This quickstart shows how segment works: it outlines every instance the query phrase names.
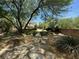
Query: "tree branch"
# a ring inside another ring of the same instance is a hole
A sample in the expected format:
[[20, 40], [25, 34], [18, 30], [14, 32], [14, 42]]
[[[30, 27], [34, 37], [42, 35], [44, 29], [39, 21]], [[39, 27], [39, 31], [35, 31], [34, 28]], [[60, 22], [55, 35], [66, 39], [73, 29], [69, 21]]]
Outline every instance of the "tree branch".
[[[21, 23], [21, 18], [20, 18], [20, 15], [21, 15], [21, 10], [22, 10], [23, 3], [25, 0], [19, 0], [19, 2], [18, 3], [15, 0], [13, 0], [13, 3], [15, 6], [17, 10], [17, 18], [16, 18], [18, 22], [20, 31], [22, 30], [22, 23]], [[16, 3], [17, 3], [17, 4]], [[17, 5], [18, 4], [18, 5]]]
[[18, 27], [13, 23], [14, 22], [10, 20], [10, 19], [3, 15], [0, 15], [2, 17], [6, 19], [10, 22], [11, 22], [11, 23], [14, 27], [18, 29]]
[[11, 10], [12, 14], [16, 17], [16, 16], [12, 9], [5, 0], [4, 1], [7, 7]]
[[29, 19], [25, 25], [24, 30], [25, 30], [32, 18], [35, 12], [39, 9], [40, 5], [43, 0], [40, 0], [40, 1], [37, 8], [33, 11]]
[[12, 2], [15, 6], [18, 10], [19, 8], [15, 2], [17, 1], [13, 0], [13, 2]]

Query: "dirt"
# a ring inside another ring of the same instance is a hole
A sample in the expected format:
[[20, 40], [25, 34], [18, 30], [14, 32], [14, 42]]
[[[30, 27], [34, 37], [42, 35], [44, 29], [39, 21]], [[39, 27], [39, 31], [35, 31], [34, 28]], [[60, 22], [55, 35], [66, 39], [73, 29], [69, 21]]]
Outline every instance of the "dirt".
[[[63, 37], [63, 34], [59, 35], [59, 34], [52, 35], [52, 33], [47, 36], [33, 37], [35, 36], [29, 35], [24, 35], [24, 38], [23, 36], [15, 37], [17, 36], [11, 37], [9, 37], [8, 40], [4, 40], [4, 42], [2, 43], [0, 43], [2, 47], [1, 46], [0, 53], [0, 59], [38, 59], [36, 58], [41, 59], [66, 59], [65, 56], [67, 56], [60, 53], [58, 53], [53, 45], [56, 41], [57, 39], [58, 41], [58, 37], [59, 39], [62, 35]], [[64, 33], [68, 30], [64, 30], [63, 33]]]
[[65, 35], [76, 37], [79, 37], [79, 30], [75, 29], [61, 29], [60, 32]]

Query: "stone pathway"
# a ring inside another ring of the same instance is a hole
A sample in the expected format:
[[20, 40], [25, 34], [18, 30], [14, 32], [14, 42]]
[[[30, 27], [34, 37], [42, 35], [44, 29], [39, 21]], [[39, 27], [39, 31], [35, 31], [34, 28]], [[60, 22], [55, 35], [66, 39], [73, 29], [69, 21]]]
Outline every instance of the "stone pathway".
[[[35, 37], [32, 39], [33, 41], [22, 43], [24, 44], [20, 44], [15, 46], [11, 45], [7, 45], [5, 48], [1, 49], [0, 54], [0, 59], [62, 59], [62, 57], [59, 58], [57, 55], [56, 53], [55, 55], [56, 51], [53, 47], [48, 44], [47, 45], [48, 39], [48, 37], [46, 36], [40, 37], [42, 36], [38, 37]], [[54, 36], [54, 39], [57, 39], [58, 36]], [[37, 36], [39, 36], [38, 34]], [[52, 37], [52, 39], [53, 39], [53, 38]], [[11, 43], [10, 42], [10, 44], [11, 44]]]

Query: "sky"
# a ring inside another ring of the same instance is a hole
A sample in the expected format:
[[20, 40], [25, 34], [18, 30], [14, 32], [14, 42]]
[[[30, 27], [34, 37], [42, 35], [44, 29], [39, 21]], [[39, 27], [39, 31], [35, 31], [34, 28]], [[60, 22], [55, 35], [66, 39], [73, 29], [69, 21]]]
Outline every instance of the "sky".
[[72, 4], [69, 6], [69, 11], [66, 13], [65, 13], [64, 17], [70, 18], [77, 17], [79, 16], [79, 0], [73, 0]]
[[[64, 16], [60, 18], [74, 18], [79, 16], [79, 0], [73, 0], [70, 6], [69, 7], [67, 12], [63, 14], [65, 15]], [[40, 19], [40, 17], [35, 18], [38, 20], [33, 21], [38, 23], [42, 21], [41, 19]]]

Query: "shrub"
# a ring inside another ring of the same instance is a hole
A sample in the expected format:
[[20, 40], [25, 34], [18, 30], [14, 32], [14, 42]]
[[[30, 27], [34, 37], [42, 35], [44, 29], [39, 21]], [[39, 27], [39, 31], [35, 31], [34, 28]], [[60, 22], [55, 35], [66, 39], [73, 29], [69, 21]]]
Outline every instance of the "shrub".
[[59, 51], [61, 53], [72, 54], [74, 51], [74, 55], [75, 54], [79, 53], [79, 39], [67, 36], [63, 37], [61, 39], [57, 40], [55, 46], [58, 52]]
[[48, 35], [48, 32], [44, 31], [43, 31], [39, 33], [42, 35], [40, 36], [44, 36]]
[[28, 30], [27, 29], [26, 34], [29, 35], [33, 34], [34, 37], [37, 32], [35, 31], [37, 30]]

